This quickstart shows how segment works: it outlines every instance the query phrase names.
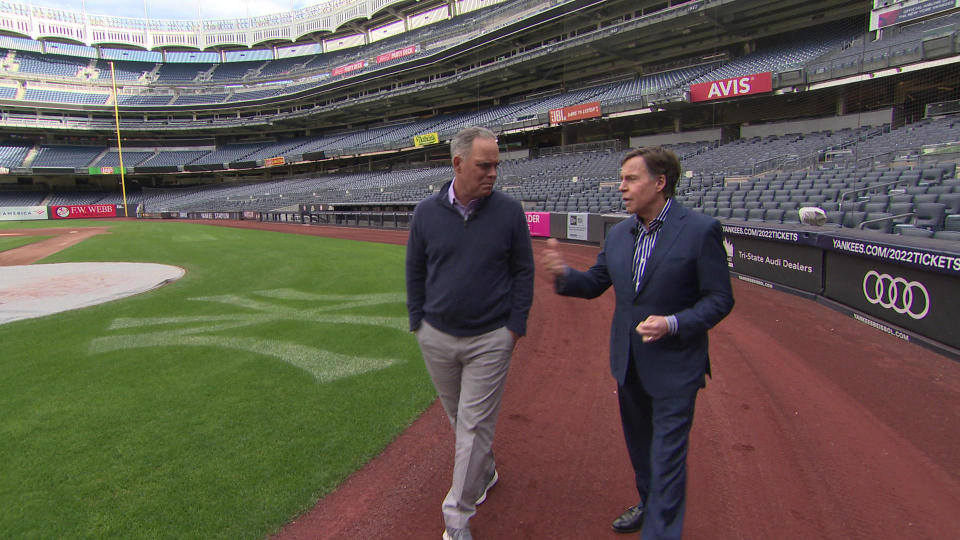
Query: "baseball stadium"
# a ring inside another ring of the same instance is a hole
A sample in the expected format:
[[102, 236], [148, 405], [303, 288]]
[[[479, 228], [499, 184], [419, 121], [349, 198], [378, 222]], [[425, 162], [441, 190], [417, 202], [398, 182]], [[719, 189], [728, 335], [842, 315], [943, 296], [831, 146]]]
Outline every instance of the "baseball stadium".
[[[162, 19], [106, 13], [38, 1], [0, 1], [0, 411], [0, 538], [249, 539], [441, 538], [441, 507], [454, 463], [454, 437], [409, 325], [404, 264], [414, 209], [453, 177], [450, 140], [465, 127], [480, 126], [496, 133], [500, 159], [495, 189], [521, 203], [537, 258], [555, 238], [568, 265], [583, 270], [594, 264], [611, 229], [629, 216], [619, 187], [621, 162], [631, 149], [657, 144], [674, 152], [683, 166], [673, 202], [719, 220], [737, 307], [710, 332], [711, 376], [699, 396], [689, 446], [684, 539], [960, 539], [960, 145], [960, 0], [319, 0], [273, 13], [219, 18]], [[488, 539], [613, 539], [610, 518], [636, 500], [608, 361], [613, 292], [591, 301], [559, 296], [538, 262], [527, 332], [514, 351], [494, 440], [500, 481], [471, 523], [474, 537]]]

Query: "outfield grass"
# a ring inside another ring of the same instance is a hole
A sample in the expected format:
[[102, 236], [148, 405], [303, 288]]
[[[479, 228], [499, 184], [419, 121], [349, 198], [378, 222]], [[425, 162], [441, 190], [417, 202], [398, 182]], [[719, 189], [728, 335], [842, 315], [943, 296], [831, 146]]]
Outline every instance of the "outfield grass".
[[188, 271], [182, 279], [152, 292], [80, 310], [0, 325], [0, 411], [0, 530], [5, 538], [263, 538], [306, 509], [376, 454], [432, 401], [434, 394], [412, 335], [405, 330], [403, 247], [172, 222], [70, 222], [69, 227], [110, 225], [112, 234], [98, 235], [41, 262], [106, 261], [156, 262], [181, 266]]
[[25, 236], [21, 237], [0, 237], [0, 252], [6, 251], [51, 238], [51, 236]]

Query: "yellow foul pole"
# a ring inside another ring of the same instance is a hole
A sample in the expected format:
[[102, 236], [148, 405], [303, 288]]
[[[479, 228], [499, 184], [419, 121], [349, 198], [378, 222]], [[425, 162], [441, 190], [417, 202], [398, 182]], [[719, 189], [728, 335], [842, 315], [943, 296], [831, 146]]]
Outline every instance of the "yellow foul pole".
[[125, 191], [125, 171], [123, 162], [122, 147], [120, 134], [120, 130], [118, 106], [118, 100], [114, 66], [114, 62], [110, 61], [115, 117], [115, 122], [117, 138], [120, 171], [124, 213], [124, 217], [128, 217], [126, 192]]

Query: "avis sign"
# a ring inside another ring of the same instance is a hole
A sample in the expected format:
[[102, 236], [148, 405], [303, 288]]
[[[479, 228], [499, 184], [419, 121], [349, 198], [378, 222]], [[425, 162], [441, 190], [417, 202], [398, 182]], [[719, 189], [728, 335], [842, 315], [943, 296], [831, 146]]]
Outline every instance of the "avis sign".
[[772, 92], [772, 72], [761, 73], [690, 85], [690, 102], [698, 102], [729, 98], [762, 93]]

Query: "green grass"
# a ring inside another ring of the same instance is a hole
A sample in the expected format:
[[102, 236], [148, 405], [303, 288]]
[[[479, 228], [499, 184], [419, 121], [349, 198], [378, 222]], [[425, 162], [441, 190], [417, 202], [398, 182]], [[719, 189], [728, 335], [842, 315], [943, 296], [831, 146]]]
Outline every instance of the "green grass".
[[[0, 411], [0, 530], [5, 538], [263, 538], [302, 512], [376, 454], [432, 401], [434, 394], [412, 335], [406, 332], [402, 247], [171, 222], [110, 222], [111, 234], [96, 236], [41, 262], [106, 261], [154, 262], [182, 266], [188, 272], [181, 280], [151, 292], [75, 311], [0, 325]], [[102, 226], [92, 221], [69, 226]]]
[[24, 236], [20, 237], [0, 237], [0, 252], [6, 251], [51, 238], [53, 236]]

